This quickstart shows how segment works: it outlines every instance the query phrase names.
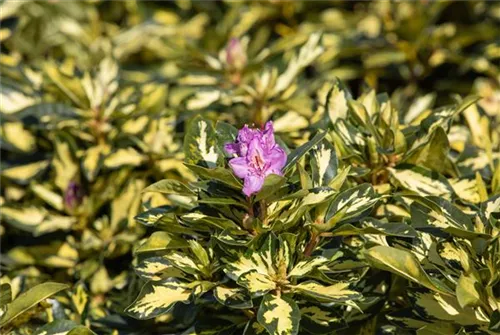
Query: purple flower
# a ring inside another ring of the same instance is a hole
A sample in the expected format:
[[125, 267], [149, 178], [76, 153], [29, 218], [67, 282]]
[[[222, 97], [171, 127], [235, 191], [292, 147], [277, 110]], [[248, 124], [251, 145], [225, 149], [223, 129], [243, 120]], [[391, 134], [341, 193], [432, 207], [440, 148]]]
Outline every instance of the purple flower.
[[239, 131], [236, 142], [225, 145], [225, 149], [229, 154], [233, 154], [237, 156], [229, 161], [230, 166], [237, 177], [244, 179], [243, 193], [248, 196], [258, 192], [262, 187], [266, 176], [273, 174], [282, 175], [282, 170], [286, 163], [287, 157], [283, 149], [275, 143], [274, 132], [272, 122], [268, 121], [263, 130], [250, 128], [246, 125]]
[[64, 202], [66, 206], [69, 210], [73, 210], [78, 206], [80, 205], [83, 199], [83, 191], [79, 184], [73, 181], [71, 181], [68, 185], [65, 191], [64, 198]]

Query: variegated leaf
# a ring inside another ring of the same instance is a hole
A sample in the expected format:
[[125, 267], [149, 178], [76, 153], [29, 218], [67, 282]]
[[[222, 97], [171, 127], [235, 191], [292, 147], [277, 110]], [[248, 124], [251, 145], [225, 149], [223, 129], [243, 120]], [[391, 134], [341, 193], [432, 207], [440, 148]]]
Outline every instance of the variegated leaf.
[[153, 184], [147, 187], [142, 191], [143, 193], [150, 192], [156, 192], [166, 194], [174, 194], [190, 196], [190, 195], [194, 195], [194, 192], [183, 183], [177, 180], [169, 179], [164, 179]]
[[60, 211], [64, 209], [63, 197], [59, 194], [55, 192], [40, 184], [32, 184], [31, 187], [32, 190], [35, 194], [54, 208]]
[[473, 203], [477, 203], [480, 202], [480, 198], [479, 191], [476, 180], [474, 179], [450, 179], [449, 181], [456, 195], [465, 201]]
[[119, 149], [109, 155], [105, 158], [103, 163], [106, 168], [112, 169], [116, 169], [125, 166], [129, 166], [136, 167], [144, 163], [147, 157], [138, 151], [131, 147], [124, 149]]
[[199, 165], [208, 168], [213, 168], [217, 167], [218, 163], [222, 158], [217, 146], [217, 141], [215, 129], [211, 122], [198, 116], [190, 121], [185, 137], [184, 142], [185, 162], [189, 164]]
[[416, 148], [407, 154], [405, 161], [407, 163], [427, 168], [433, 171], [442, 172], [446, 169], [446, 164], [445, 164], [450, 147], [447, 135], [442, 127], [437, 127], [424, 144]]
[[185, 274], [180, 270], [172, 265], [165, 257], [150, 257], [152, 258], [147, 258], [142, 261], [136, 266], [134, 268], [137, 274], [143, 278], [147, 280], [157, 281], [169, 278], [184, 278]]
[[394, 273], [437, 292], [447, 295], [453, 294], [445, 286], [434, 280], [426, 273], [414, 255], [407, 251], [387, 246], [376, 246], [369, 249], [365, 252], [365, 256], [370, 265], [374, 267]]
[[138, 253], [161, 251], [169, 249], [185, 248], [189, 246], [186, 241], [178, 236], [162, 231], [158, 231], [153, 233], [150, 237], [137, 248], [135, 252]]
[[337, 193], [336, 191], [328, 187], [319, 187], [321, 188], [316, 188], [310, 189], [308, 194], [303, 197], [299, 205], [299, 207], [306, 206], [312, 206], [317, 205], [327, 200]]
[[228, 307], [238, 309], [245, 309], [253, 307], [253, 304], [251, 298], [248, 294], [246, 290], [242, 288], [233, 288], [222, 286], [217, 286], [214, 291], [214, 297], [222, 304]]
[[163, 206], [159, 207], [156, 207], [149, 210], [143, 212], [136, 216], [135, 215], [135, 219], [144, 225], [149, 226], [153, 226], [170, 213], [171, 215], [172, 213], [172, 220], [174, 220], [173, 217], [174, 208], [170, 206]]
[[[349, 189], [337, 195], [329, 206], [325, 219], [328, 225], [337, 223], [341, 221], [347, 221], [353, 218], [358, 217], [373, 206], [379, 199], [376, 194], [372, 186], [368, 184], [363, 184]], [[332, 218], [334, 222], [328, 223]]]
[[500, 213], [500, 195], [498, 195], [491, 198], [487, 201], [482, 204], [481, 207], [483, 211], [484, 215], [487, 220], [493, 219], [494, 217], [498, 217], [498, 213]]
[[286, 165], [284, 168], [285, 171], [295, 165], [299, 160], [301, 158], [310, 150], [316, 145], [321, 142], [326, 135], [326, 132], [321, 132], [317, 134], [316, 134], [312, 139], [291, 152], [288, 156]]
[[314, 257], [301, 261], [296, 264], [288, 275], [290, 277], [300, 277], [304, 276], [318, 267], [328, 262], [328, 259], [320, 256], [321, 257]]
[[164, 256], [171, 264], [179, 269], [184, 272], [190, 274], [195, 275], [200, 273], [200, 268], [196, 262], [190, 257], [185, 254], [177, 252], [173, 252]]
[[260, 273], [256, 270], [252, 270], [245, 273], [240, 276], [237, 281], [238, 284], [246, 288], [250, 294], [254, 297], [263, 295], [272, 290], [276, 289], [276, 284], [273, 280], [268, 274], [264, 274]]
[[314, 147], [311, 151], [311, 162], [312, 176], [313, 182], [315, 187], [328, 186], [329, 182], [337, 175], [338, 163], [337, 156], [335, 148], [329, 141], [323, 140]]
[[40, 162], [31, 163], [23, 165], [7, 167], [2, 169], [1, 174], [2, 176], [15, 182], [23, 185], [29, 183], [29, 181], [44, 172], [44, 171], [49, 165], [49, 161], [38, 161]]
[[215, 228], [222, 230], [227, 229], [235, 229], [237, 230], [241, 228], [233, 221], [225, 218], [218, 217], [214, 217], [199, 213], [195, 212], [183, 215], [180, 219], [187, 224], [193, 227], [193, 229], [208, 230], [210, 227]]
[[447, 200], [437, 197], [427, 197], [424, 199], [418, 198], [411, 206], [411, 215], [414, 227], [421, 230], [426, 231], [434, 235], [436, 231], [443, 231], [452, 235], [472, 239], [476, 238], [478, 233], [475, 232], [473, 224], [469, 216], [462, 211]]
[[35, 286], [20, 295], [7, 305], [7, 310], [0, 316], [0, 326], [3, 327], [20, 316], [26, 311], [35, 306], [40, 302], [57, 293], [68, 288], [68, 285], [60, 283], [50, 282], [46, 282]]
[[34, 135], [23, 127], [23, 124], [20, 122], [6, 122], [0, 126], [0, 140], [1, 140], [3, 149], [6, 150], [19, 151], [27, 153], [35, 151], [36, 145], [36, 139]]
[[409, 290], [408, 294], [412, 305], [416, 307], [415, 310], [420, 318], [423, 318], [429, 320], [440, 320], [461, 325], [487, 325], [487, 321], [479, 319], [478, 316], [471, 307], [461, 308], [456, 298], [452, 296], [445, 295], [423, 289], [415, 289]]
[[145, 284], [141, 290], [138, 297], [131, 305], [126, 308], [126, 312], [133, 317], [139, 319], [149, 319], [168, 313], [176, 303], [182, 303], [186, 304], [190, 302], [192, 290], [189, 285], [177, 280], [169, 279], [161, 282], [150, 282]]
[[419, 195], [425, 196], [428, 195], [441, 196], [449, 198], [452, 193], [453, 195], [453, 189], [449, 182], [441, 175], [437, 172], [433, 172], [422, 167], [407, 165], [401, 165], [396, 168], [389, 168], [390, 173], [401, 186], [406, 189], [414, 192]]
[[226, 267], [224, 270], [228, 276], [234, 280], [238, 280], [240, 276], [251, 271], [255, 271], [262, 275], [269, 276], [275, 275], [276, 271], [273, 265], [276, 257], [276, 247], [271, 238], [268, 238], [261, 249], [257, 251], [249, 251], [246, 255], [241, 255], [239, 259], [233, 262], [228, 262]]
[[347, 324], [343, 317], [331, 309], [321, 305], [308, 304], [300, 307], [301, 319], [300, 326], [312, 334], [329, 334], [336, 330], [338, 331], [347, 327]]
[[103, 163], [105, 157], [109, 150], [109, 147], [104, 146], [95, 146], [90, 148], [86, 151], [83, 159], [81, 163], [83, 173], [88, 181], [94, 181]]
[[230, 170], [224, 168], [218, 167], [211, 169], [196, 165], [190, 164], [185, 164], [187, 167], [203, 179], [214, 181], [219, 181], [227, 185], [237, 189], [241, 190], [242, 186], [241, 182], [236, 178]]
[[319, 300], [325, 302], [343, 302], [351, 300], [355, 300], [360, 299], [362, 295], [358, 292], [349, 289], [350, 283], [340, 282], [332, 285], [326, 286], [316, 282], [312, 281], [308, 281], [295, 285], [290, 285], [290, 287], [294, 292], [308, 296]]
[[257, 320], [267, 331], [271, 335], [297, 335], [299, 331], [299, 324], [301, 316], [300, 311], [295, 301], [287, 297], [268, 294], [263, 298], [257, 314]]
[[457, 299], [459, 304], [462, 308], [467, 307], [475, 307], [488, 305], [487, 299], [484, 299], [484, 289], [479, 281], [475, 278], [473, 274], [466, 275], [465, 273], [462, 273], [457, 283], [456, 291]]
[[330, 90], [326, 98], [326, 110], [330, 119], [334, 125], [338, 119], [347, 119], [348, 107], [347, 101], [350, 99], [350, 93], [349, 95], [338, 80]]

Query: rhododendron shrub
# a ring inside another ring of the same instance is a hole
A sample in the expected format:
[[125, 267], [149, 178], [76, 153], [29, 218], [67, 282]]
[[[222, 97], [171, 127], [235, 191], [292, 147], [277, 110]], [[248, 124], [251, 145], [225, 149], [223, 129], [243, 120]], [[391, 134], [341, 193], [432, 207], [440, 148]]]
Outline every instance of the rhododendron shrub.
[[381, 334], [494, 334], [500, 332], [499, 218], [500, 204], [500, 130], [499, 3], [494, 1], [151, 1], [50, 1], [3, 1], [0, 5], [1, 34], [0, 163], [0, 332], [11, 335], [146, 334], [210, 335]]
[[[147, 319], [168, 315], [174, 318], [170, 326], [201, 333], [206, 329], [220, 333], [243, 334], [325, 334], [361, 331], [377, 315], [385, 315], [380, 325], [399, 333], [448, 323], [451, 328], [466, 331], [496, 331], [495, 279], [498, 274], [492, 265], [498, 263], [498, 213], [500, 206], [496, 189], [484, 186], [489, 171], [480, 169], [471, 177], [464, 162], [480, 162], [481, 152], [461, 153], [469, 158], [454, 159], [451, 151], [466, 147], [467, 139], [450, 137], [457, 117], [475, 115], [477, 98], [472, 96], [421, 117], [420, 123], [405, 123], [386, 96], [369, 91], [356, 99], [338, 82], [332, 82], [321, 104], [325, 106], [323, 119], [312, 130], [309, 140], [294, 149], [289, 149], [274, 131], [270, 121], [259, 127], [245, 125], [239, 130], [226, 123], [195, 116], [189, 123], [185, 138], [185, 165], [197, 175], [197, 181], [186, 183], [172, 179], [161, 180], [144, 190], [167, 195], [168, 206], [150, 207], [136, 218], [141, 222], [158, 230], [135, 249], [137, 273], [145, 282], [137, 298], [125, 311], [134, 318]], [[454, 308], [436, 314], [442, 300]], [[478, 270], [489, 280], [485, 282], [475, 275]], [[467, 258], [470, 251], [480, 255], [478, 259]], [[492, 127], [483, 135], [494, 136]], [[491, 161], [498, 171], [498, 159]], [[404, 301], [403, 309], [394, 301]]]

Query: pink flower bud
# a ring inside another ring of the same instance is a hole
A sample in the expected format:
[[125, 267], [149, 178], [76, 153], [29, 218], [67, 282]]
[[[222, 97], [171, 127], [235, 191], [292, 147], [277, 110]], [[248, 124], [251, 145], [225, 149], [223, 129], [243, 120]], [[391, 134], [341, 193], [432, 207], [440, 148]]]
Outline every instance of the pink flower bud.
[[240, 41], [238, 38], [231, 38], [226, 48], [226, 61], [229, 67], [229, 68], [239, 70], [243, 69], [247, 63], [247, 56], [245, 50], [244, 50]]

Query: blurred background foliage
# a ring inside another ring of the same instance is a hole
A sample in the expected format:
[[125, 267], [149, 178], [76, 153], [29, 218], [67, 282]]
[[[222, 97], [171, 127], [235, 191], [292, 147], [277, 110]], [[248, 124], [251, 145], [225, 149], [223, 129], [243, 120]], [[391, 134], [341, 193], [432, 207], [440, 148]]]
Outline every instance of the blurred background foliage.
[[[487, 1], [279, 1], [4, 1], [0, 6], [1, 72], [2, 76], [1, 107], [1, 268], [3, 289], [2, 306], [37, 284], [49, 281], [68, 283], [72, 289], [58, 294], [51, 304], [42, 303], [6, 328], [25, 335], [54, 319], [63, 318], [75, 323], [60, 324], [62, 328], [83, 331], [74, 324], [83, 324], [107, 332], [124, 326], [130, 334], [144, 332], [144, 323], [135, 323], [121, 313], [138, 292], [138, 283], [131, 267], [133, 246], [147, 231], [133, 219], [143, 203], [152, 208], [167, 201], [160, 193], [139, 195], [143, 187], [163, 178], [191, 181], [195, 177], [183, 164], [182, 141], [186, 121], [199, 113], [214, 120], [225, 120], [236, 126], [274, 119], [276, 131], [288, 146], [294, 148], [308, 139], [313, 125], [321, 124], [324, 107], [322, 102], [333, 81], [340, 79], [356, 97], [372, 89], [388, 93], [401, 118], [410, 123], [423, 112], [453, 101], [454, 95], [479, 94], [479, 105], [488, 117], [489, 142], [480, 144], [486, 153], [498, 153], [500, 117], [500, 3]], [[472, 111], [465, 122], [470, 126], [481, 122]], [[481, 129], [475, 129], [475, 141], [481, 143]]]

